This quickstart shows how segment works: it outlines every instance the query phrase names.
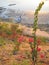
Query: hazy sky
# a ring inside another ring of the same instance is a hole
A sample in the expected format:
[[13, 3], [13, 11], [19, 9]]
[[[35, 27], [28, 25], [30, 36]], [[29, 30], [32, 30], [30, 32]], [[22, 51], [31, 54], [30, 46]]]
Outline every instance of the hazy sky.
[[[38, 5], [39, 4], [41, 0], [0, 0], [0, 6], [6, 7], [7, 8], [11, 8], [24, 10], [35, 10]], [[42, 11], [49, 11], [49, 0], [47, 1], [46, 1], [42, 9]], [[10, 4], [17, 4], [14, 6], [7, 6]]]

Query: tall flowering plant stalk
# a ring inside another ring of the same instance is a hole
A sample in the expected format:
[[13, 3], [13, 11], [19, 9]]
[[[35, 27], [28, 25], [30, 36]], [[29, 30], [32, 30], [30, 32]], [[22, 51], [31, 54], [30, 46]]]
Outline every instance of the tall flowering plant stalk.
[[34, 29], [33, 27], [34, 33], [34, 39], [33, 46], [32, 48], [32, 43], [30, 43], [31, 49], [33, 49], [32, 52], [32, 58], [34, 65], [37, 65], [37, 54], [38, 50], [36, 49], [38, 49], [38, 45], [37, 40], [36, 33], [38, 26], [38, 14], [44, 4], [43, 0], [39, 5], [35, 11], [34, 16]]

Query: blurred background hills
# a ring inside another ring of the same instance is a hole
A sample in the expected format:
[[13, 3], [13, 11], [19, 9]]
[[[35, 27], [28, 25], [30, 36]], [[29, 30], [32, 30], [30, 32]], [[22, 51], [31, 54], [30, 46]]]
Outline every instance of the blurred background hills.
[[[1, 21], [4, 22], [9, 22], [20, 23], [24, 25], [32, 27], [33, 26], [34, 18], [34, 12], [30, 10], [31, 11], [25, 11], [13, 9], [9, 9], [1, 7], [0, 8], [0, 23]], [[41, 29], [43, 29], [49, 31], [49, 12], [43, 11], [44, 12], [39, 12], [38, 19], [39, 17], [38, 24]]]
[[[34, 18], [34, 12], [32, 11], [24, 11], [18, 10], [14, 9], [16, 10], [12, 9], [8, 9], [1, 7], [0, 8], [0, 17], [1, 19], [6, 21], [7, 20], [8, 22], [8, 18], [9, 19], [13, 20], [13, 22], [17, 23], [15, 22], [20, 22], [24, 24], [33, 24]], [[38, 24], [49, 24], [49, 12], [43, 11], [44, 12], [40, 12], [38, 18], [39, 16]], [[22, 21], [19, 21], [19, 17], [21, 20]]]

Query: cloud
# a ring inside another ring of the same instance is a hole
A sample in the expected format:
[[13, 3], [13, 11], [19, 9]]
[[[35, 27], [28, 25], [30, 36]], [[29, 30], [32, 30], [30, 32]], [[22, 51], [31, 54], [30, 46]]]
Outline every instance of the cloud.
[[[41, 1], [42, 0], [0, 0], [0, 6], [3, 6], [8, 7], [8, 4], [15, 4], [17, 5], [12, 7], [14, 8], [21, 9], [26, 9], [30, 10], [28, 9], [35, 10]], [[49, 0], [47, 1], [46, 1], [42, 9], [43, 10], [49, 10]]]

